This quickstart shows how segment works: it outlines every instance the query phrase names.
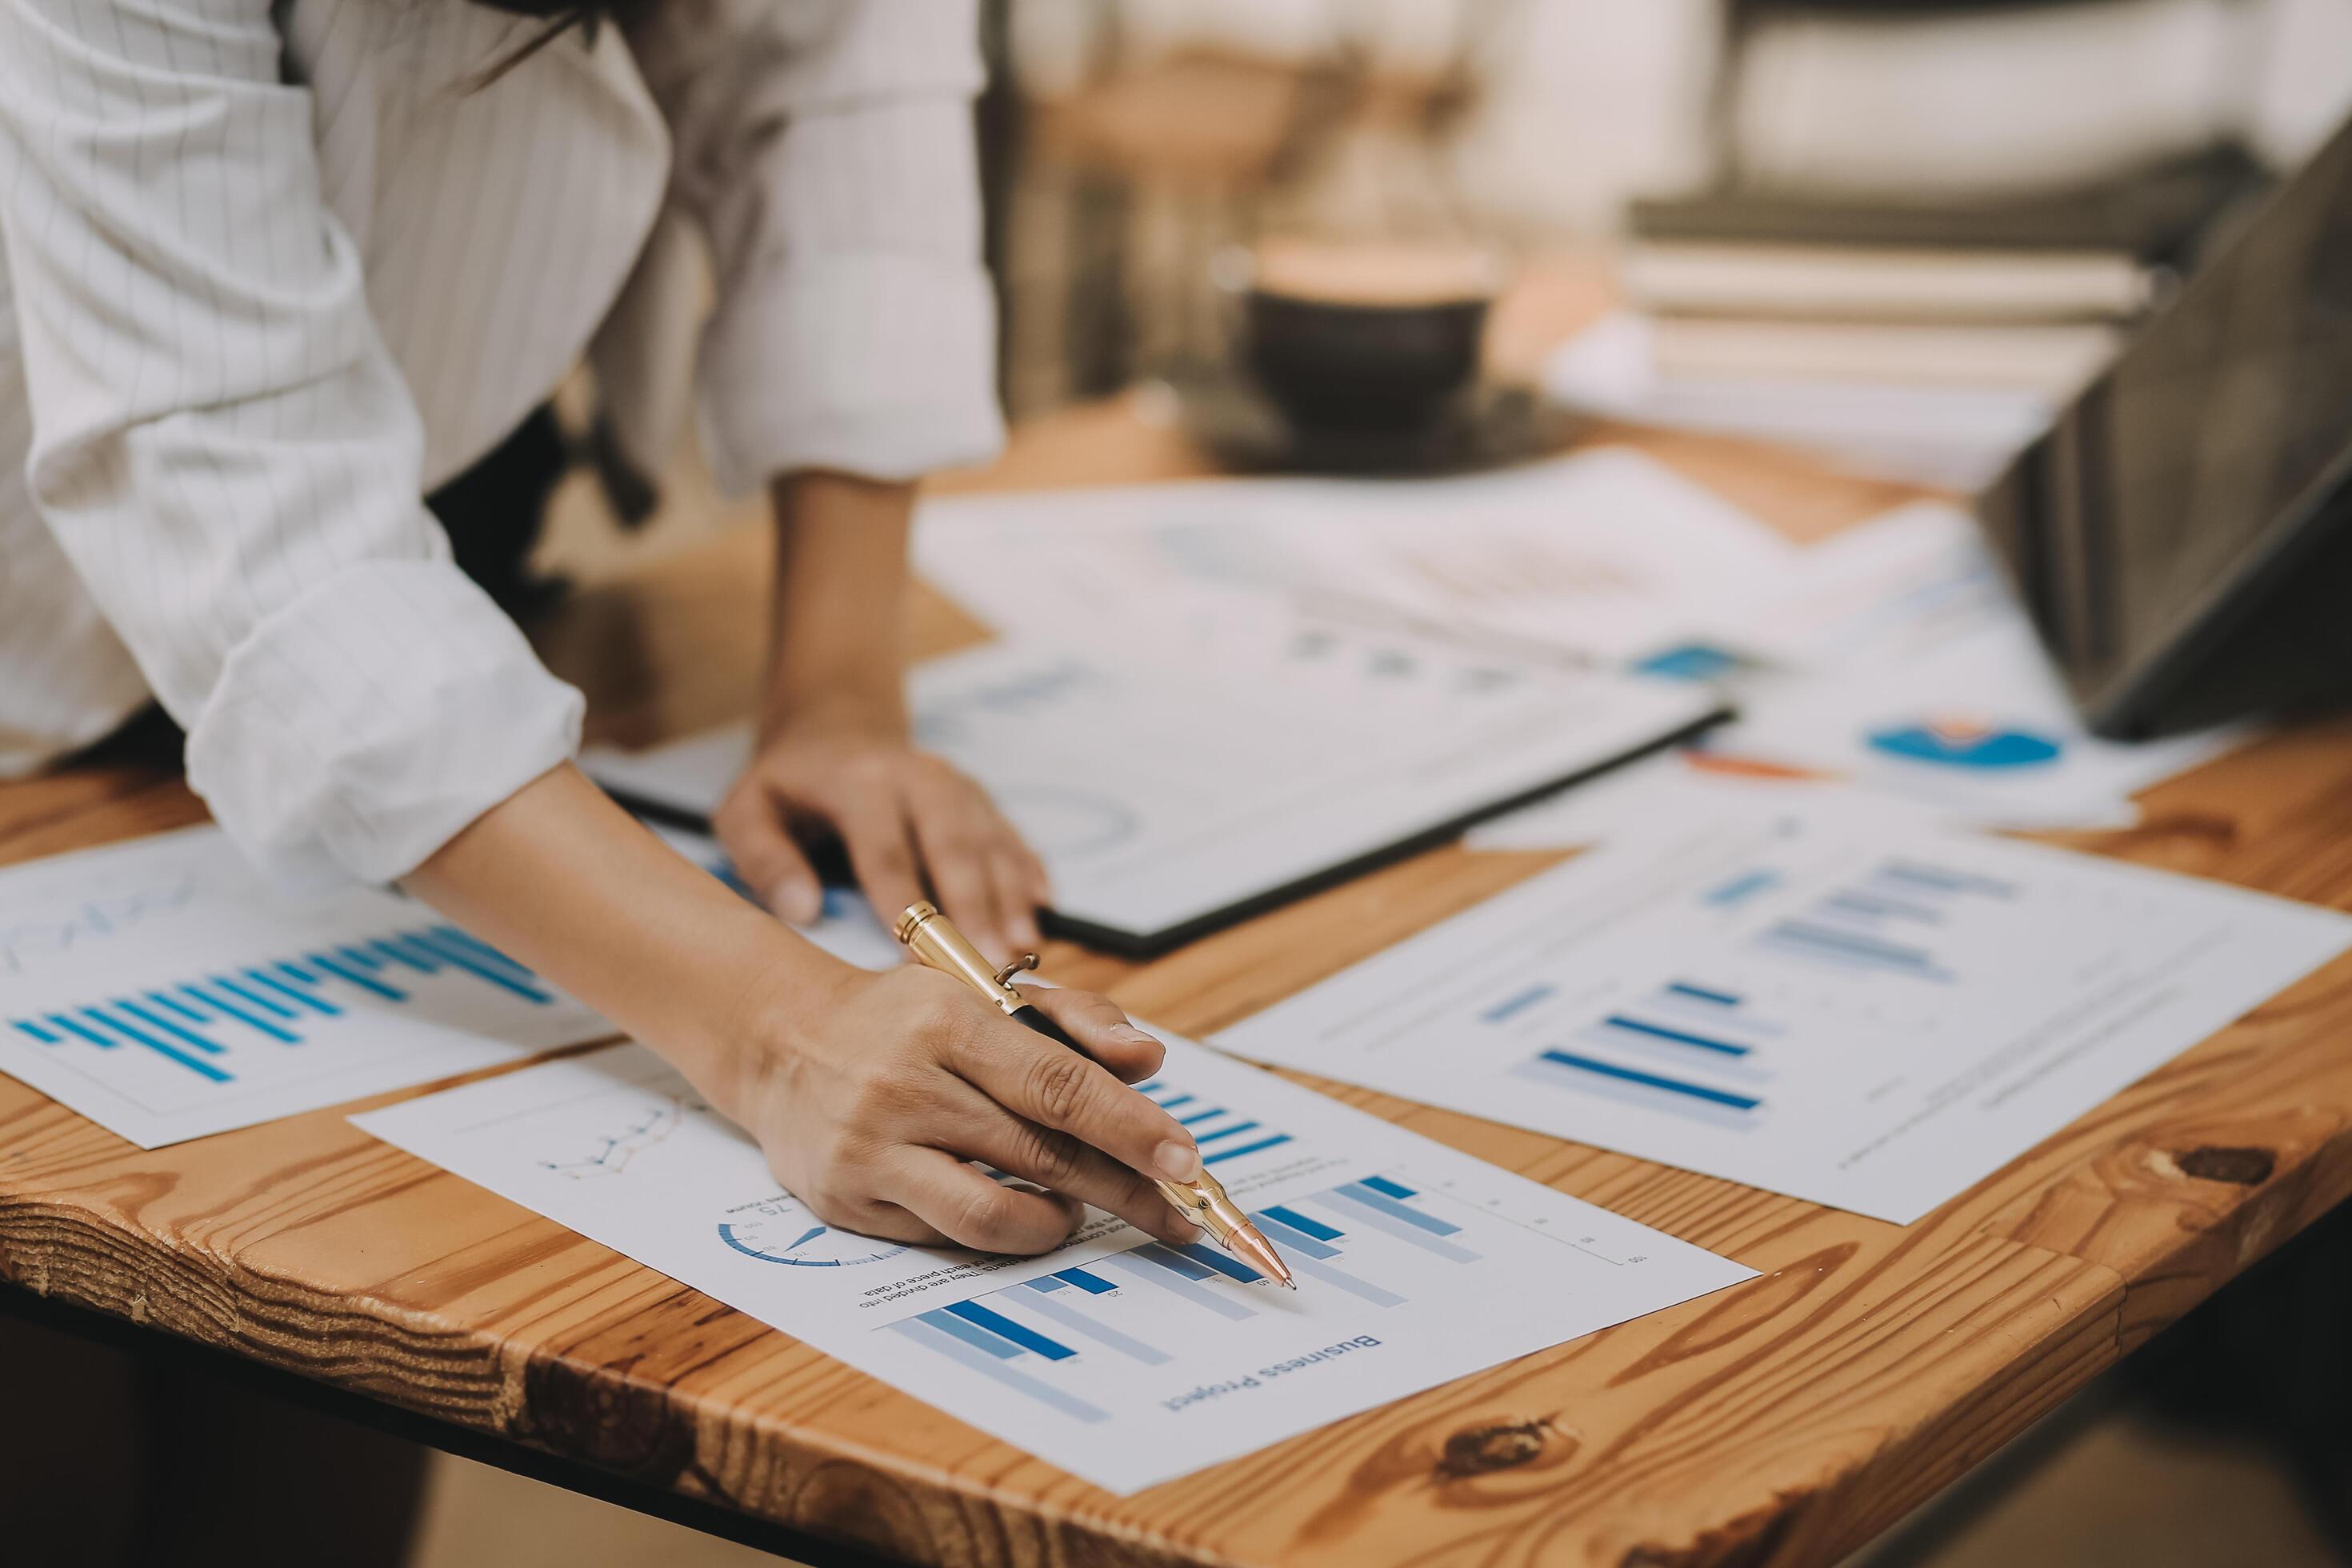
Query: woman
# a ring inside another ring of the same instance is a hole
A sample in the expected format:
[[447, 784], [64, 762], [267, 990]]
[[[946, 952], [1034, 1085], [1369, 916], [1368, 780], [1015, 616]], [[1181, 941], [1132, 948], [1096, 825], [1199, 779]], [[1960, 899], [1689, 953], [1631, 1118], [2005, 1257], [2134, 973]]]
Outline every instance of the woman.
[[[814, 916], [819, 889], [789, 829], [833, 830], [877, 909], [894, 910], [929, 889], [988, 946], [1027, 945], [1044, 884], [1034, 859], [974, 785], [911, 747], [901, 695], [899, 621], [912, 479], [928, 468], [984, 457], [998, 438], [969, 119], [979, 75], [970, 6], [936, 0], [656, 0], [551, 27], [463, 0], [0, 0], [0, 767], [26, 772], [100, 738], [154, 698], [187, 730], [187, 775], [229, 835], [287, 879], [395, 881], [577, 994], [669, 1058], [762, 1144], [777, 1176], [829, 1221], [891, 1238], [1030, 1253], [1063, 1241], [1090, 1202], [1167, 1239], [1191, 1239], [1148, 1179], [1194, 1175], [1198, 1149], [1171, 1117], [1118, 1085], [1155, 1068], [1160, 1048], [1099, 996], [1048, 991], [1040, 1001], [1112, 1071], [1046, 1044], [925, 970], [873, 975], [832, 960], [660, 846], [572, 767], [582, 699], [541, 669], [517, 630], [460, 572], [420, 498], [513, 429], [606, 326], [606, 366], [625, 363], [655, 285], [631, 272], [669, 253], [646, 240], [665, 211], [700, 226], [716, 263], [718, 296], [698, 372], [707, 442], [723, 479], [772, 487], [780, 564], [761, 752], [718, 819], [738, 867], [787, 920]], [[974, 1159], [1036, 1184], [1002, 1186]]]

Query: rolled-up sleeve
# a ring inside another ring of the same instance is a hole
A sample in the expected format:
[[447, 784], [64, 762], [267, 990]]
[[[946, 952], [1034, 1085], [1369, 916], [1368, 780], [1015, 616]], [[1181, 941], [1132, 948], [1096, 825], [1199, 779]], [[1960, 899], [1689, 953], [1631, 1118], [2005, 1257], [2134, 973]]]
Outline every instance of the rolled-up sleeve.
[[674, 194], [709, 235], [719, 298], [703, 336], [698, 382], [706, 443], [720, 482], [738, 493], [782, 472], [817, 467], [894, 480], [992, 456], [1003, 437], [994, 391], [994, 302], [981, 259], [981, 212], [971, 103], [983, 81], [973, 0], [665, 0], [632, 23], [631, 44], [671, 126], [677, 154]]
[[309, 93], [284, 82], [269, 0], [0, 0], [0, 237], [15, 289], [35, 431], [27, 474], [37, 507], [164, 706], [188, 730], [188, 776], [226, 829], [261, 863], [290, 882], [386, 881], [407, 872], [482, 812], [569, 755], [576, 742], [582, 699], [545, 671], [514, 626], [451, 563], [446, 537], [420, 502], [422, 432], [415, 405], [370, 317], [355, 247], [321, 201]]

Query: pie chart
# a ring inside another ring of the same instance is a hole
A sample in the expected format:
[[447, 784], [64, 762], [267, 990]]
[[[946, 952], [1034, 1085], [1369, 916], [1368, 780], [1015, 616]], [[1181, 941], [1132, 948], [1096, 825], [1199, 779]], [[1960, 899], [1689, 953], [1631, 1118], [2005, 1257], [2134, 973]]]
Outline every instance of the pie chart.
[[1872, 749], [1908, 760], [1963, 770], [1998, 772], [2047, 765], [2060, 757], [2063, 746], [2058, 740], [2027, 730], [1956, 719], [1933, 719], [1889, 726], [1870, 731], [1866, 739]]

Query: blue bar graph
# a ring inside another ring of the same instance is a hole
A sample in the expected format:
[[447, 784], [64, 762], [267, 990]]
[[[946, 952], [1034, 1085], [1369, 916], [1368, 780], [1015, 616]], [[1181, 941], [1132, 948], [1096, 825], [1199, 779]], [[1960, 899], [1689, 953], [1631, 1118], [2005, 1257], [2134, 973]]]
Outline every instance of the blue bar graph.
[[1734, 1057], [1748, 1056], [1752, 1047], [1741, 1043], [1711, 1037], [1688, 1031], [1653, 1024], [1622, 1015], [1612, 1015], [1603, 1020], [1604, 1027]]
[[1261, 1278], [1257, 1271], [1239, 1262], [1213, 1247], [1196, 1242], [1175, 1248], [1182, 1255], [1213, 1272], [1243, 1283], [1253, 1283]]
[[976, 1302], [967, 1301], [949, 1305], [943, 1310], [1019, 1347], [1055, 1361], [1066, 1360], [1077, 1353], [1055, 1341], [1028, 1329]]
[[1841, 930], [1811, 920], [1788, 920], [1775, 922], [1759, 940], [1777, 951], [1844, 966], [1889, 971], [1928, 980], [1948, 983], [1955, 977], [1935, 964], [1927, 950]]
[[1343, 1233], [1286, 1206], [1271, 1205], [1263, 1213], [1320, 1242], [1338, 1241]]
[[1102, 1260], [1106, 1271], [1139, 1280], [1230, 1321], [1244, 1321], [1257, 1315], [1255, 1308], [1200, 1283], [1215, 1278], [1213, 1272], [1155, 1245]]
[[[1726, 1088], [1681, 1073], [1630, 1065], [1581, 1050], [1549, 1048], [1511, 1070], [1516, 1077], [1545, 1087], [1740, 1131], [1752, 1130], [1765, 1101], [1759, 1095]], [[1745, 1068], [1736, 1058], [1717, 1058], [1726, 1072], [1742, 1072], [1752, 1079], [1762, 1073]], [[1607, 1032], [1598, 1027], [1585, 1032], [1588, 1039]]]
[[1303, 1218], [1286, 1209], [1275, 1206], [1254, 1216], [1261, 1230], [1280, 1249], [1287, 1253], [1303, 1254], [1307, 1258], [1327, 1260], [1341, 1256], [1339, 1250], [1295, 1224], [1287, 1223], [1276, 1215], [1290, 1215], [1293, 1219]]
[[458, 973], [539, 1006], [557, 1000], [530, 971], [451, 925], [434, 924], [200, 976], [131, 996], [100, 999], [58, 1014], [7, 1020], [16, 1036], [47, 1049], [138, 1047], [213, 1085], [235, 1082], [236, 1049], [259, 1043], [274, 1047], [301, 1047], [318, 1031], [361, 1010], [410, 1005], [416, 1000], [410, 976]]
[[1778, 885], [1782, 879], [1780, 872], [1768, 868], [1759, 868], [1742, 874], [1704, 894], [1703, 902], [1715, 907], [1729, 907]]
[[1281, 1133], [1237, 1146], [1232, 1146], [1203, 1152], [1202, 1161], [1203, 1165], [1214, 1165], [1246, 1157], [1291, 1142], [1291, 1134]]
[[1681, 981], [1673, 981], [1666, 984], [1663, 990], [1673, 996], [1725, 1007], [1737, 1007], [1742, 999], [1737, 994]]
[[944, 1310], [922, 1313], [919, 1320], [966, 1344], [1002, 1360], [1013, 1360], [1021, 1355], [1023, 1348], [1004, 1338]]
[[1012, 1365], [993, 1349], [971, 1343], [951, 1329], [941, 1327], [939, 1318], [969, 1329], [945, 1313], [928, 1313], [890, 1327], [896, 1331], [1010, 1388], [1077, 1420], [1094, 1425], [1109, 1419], [1108, 1413]]
[[[1080, 1267], [1062, 1269], [918, 1313], [889, 1330], [992, 1381], [1076, 1419], [1091, 1422], [1107, 1418], [1085, 1394], [1103, 1386], [1102, 1356], [1157, 1368], [1176, 1361], [1170, 1349], [1216, 1325], [1187, 1323], [1193, 1314], [1234, 1322], [1285, 1314], [1293, 1300], [1246, 1265], [1204, 1243], [1173, 1246], [1154, 1241]], [[1378, 1237], [1404, 1242], [1421, 1255], [1458, 1264], [1478, 1262], [1463, 1226], [1433, 1210], [1425, 1194], [1390, 1175], [1371, 1175], [1269, 1205], [1254, 1216], [1307, 1285], [1343, 1294], [1381, 1310], [1403, 1305], [1408, 1298], [1340, 1266], [1352, 1245], [1369, 1246], [1392, 1273], [1416, 1266]]]
[[1151, 1365], [1166, 1364], [1174, 1358], [1154, 1346], [1091, 1318], [1081, 1310], [1055, 1300], [1053, 1292], [1072, 1288], [1055, 1275], [1030, 1281], [1026, 1289], [1040, 1298], [1024, 1303], [1032, 1310], [1074, 1333], [1105, 1346], [1142, 1363]]
[[1412, 1207], [1408, 1203], [1367, 1183], [1352, 1183], [1333, 1190], [1330, 1196], [1335, 1201], [1354, 1208], [1360, 1219], [1389, 1235], [1454, 1263], [1475, 1262], [1479, 1255], [1445, 1238], [1459, 1233], [1459, 1227]]
[[1242, 1112], [1209, 1103], [1198, 1096], [1157, 1079], [1138, 1086], [1138, 1091], [1147, 1095], [1192, 1132], [1206, 1165], [1229, 1164], [1294, 1142], [1292, 1135], [1261, 1124]]
[[1554, 994], [1555, 987], [1548, 983], [1531, 986], [1479, 1014], [1482, 1021], [1490, 1024], [1504, 1023]]

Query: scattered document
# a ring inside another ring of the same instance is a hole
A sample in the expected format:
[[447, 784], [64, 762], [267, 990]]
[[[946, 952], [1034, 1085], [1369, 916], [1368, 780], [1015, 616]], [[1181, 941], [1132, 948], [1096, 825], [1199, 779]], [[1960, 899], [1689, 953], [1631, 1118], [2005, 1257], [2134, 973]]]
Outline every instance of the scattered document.
[[264, 881], [218, 828], [199, 827], [15, 866], [0, 875], [0, 1069], [143, 1147], [152, 1148], [520, 1058], [538, 1050], [612, 1036], [611, 1025], [521, 965], [397, 893], [354, 888], [318, 900], [293, 900]]
[[2028, 845], [1881, 826], [1853, 826], [1793, 814], [1773, 824], [1736, 820], [1597, 851], [1500, 895], [1215, 1037], [1215, 1045], [1251, 1057], [1900, 1223], [1908, 1223], [2352, 945], [2352, 918], [2223, 886]]
[[[1310, 623], [1260, 606], [1226, 606], [1187, 624], [1195, 635], [1181, 659], [1105, 654], [1040, 642], [997, 643], [920, 666], [910, 682], [917, 741], [980, 781], [1046, 864], [1055, 915], [1087, 940], [1134, 951], [1163, 947], [1291, 889], [1622, 759], [1700, 724], [1719, 710], [1705, 689], [1485, 658], [1433, 639]], [[751, 731], [742, 726], [629, 757], [592, 752], [583, 764], [609, 788], [676, 809], [707, 814], [748, 759]]]
[[2102, 740], [2087, 732], [1966, 513], [1946, 505], [1908, 506], [1814, 547], [1792, 589], [1760, 603], [1723, 632], [1731, 646], [1769, 662], [1775, 671], [1737, 685], [1741, 721], [1711, 735], [1708, 747], [1724, 754], [1802, 767], [1871, 788], [1901, 793], [1990, 827], [2029, 828], [2109, 825], [2132, 794], [2243, 742], [2242, 726], [2137, 744]]
[[1347, 1415], [1751, 1278], [1755, 1272], [1179, 1039], [1171, 1039], [1164, 1074], [1141, 1091], [1185, 1117], [1229, 1193], [1252, 1214], [1299, 1275], [1296, 1293], [1274, 1286], [1208, 1243], [1171, 1248], [1100, 1213], [1061, 1251], [1034, 1259], [909, 1247], [832, 1228], [775, 1185], [753, 1141], [711, 1111], [682, 1078], [645, 1047], [627, 1045], [541, 1066], [353, 1119], [370, 1132], [625, 1254], [1096, 1484], [1122, 1494], [1215, 1464]]
[[982, 620], [1007, 634], [1040, 635], [1095, 646], [1131, 646], [1207, 601], [1256, 595], [1315, 615], [1369, 616], [1478, 641], [1607, 659], [1629, 657], [1716, 623], [1728, 605], [1774, 587], [1800, 553], [1769, 528], [1649, 458], [1625, 448], [1601, 448], [1544, 463], [1463, 478], [1420, 480], [1247, 479], [950, 500], [925, 505], [914, 542], [919, 571]]

